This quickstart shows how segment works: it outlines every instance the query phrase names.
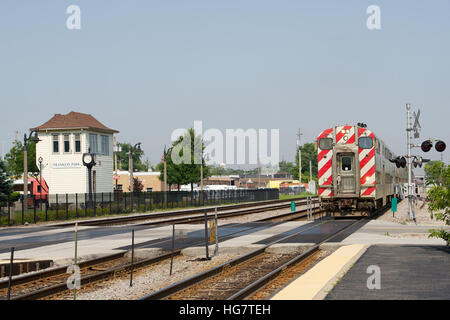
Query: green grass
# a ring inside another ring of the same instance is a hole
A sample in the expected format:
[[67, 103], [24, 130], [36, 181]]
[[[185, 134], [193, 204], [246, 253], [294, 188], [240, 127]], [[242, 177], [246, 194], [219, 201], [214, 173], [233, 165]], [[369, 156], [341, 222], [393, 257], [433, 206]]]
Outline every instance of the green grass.
[[304, 193], [290, 195], [288, 194], [280, 194], [279, 199], [281, 200], [285, 200], [299, 198], [305, 198], [309, 196], [317, 196], [317, 194], [313, 194], [308, 192], [302, 192]]

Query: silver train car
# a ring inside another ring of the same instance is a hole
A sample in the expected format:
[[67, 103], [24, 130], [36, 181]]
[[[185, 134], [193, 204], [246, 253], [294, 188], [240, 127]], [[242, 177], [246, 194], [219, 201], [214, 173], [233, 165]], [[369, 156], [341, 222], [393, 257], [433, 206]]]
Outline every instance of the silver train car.
[[360, 211], [365, 214], [388, 204], [395, 194], [399, 193], [400, 187], [403, 183], [407, 182], [408, 176], [406, 168], [399, 168], [389, 160], [396, 158], [383, 141], [378, 138], [375, 134], [364, 125], [360, 124], [356, 126], [336, 126], [320, 132], [316, 142], [318, 154], [318, 192], [321, 209], [343, 215], [350, 214]]

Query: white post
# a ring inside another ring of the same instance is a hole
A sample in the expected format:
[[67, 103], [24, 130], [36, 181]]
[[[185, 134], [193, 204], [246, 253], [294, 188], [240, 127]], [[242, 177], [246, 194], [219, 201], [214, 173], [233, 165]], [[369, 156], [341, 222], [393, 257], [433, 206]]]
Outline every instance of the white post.
[[299, 150], [298, 148], [299, 164], [298, 170], [299, 172], [299, 190], [301, 185], [302, 180], [301, 171], [301, 148], [300, 150], [301, 144], [301, 140], [300, 142], [301, 136], [301, 132], [299, 127], [298, 132], [298, 139], [297, 143]]
[[413, 196], [412, 179], [412, 172], [411, 149], [411, 133], [412, 129], [411, 125], [410, 116], [411, 105], [410, 104], [406, 104], [407, 114], [407, 155], [408, 177], [408, 210], [409, 218], [414, 220], [414, 222], [416, 218], [412, 207], [412, 203], [414, 195]]

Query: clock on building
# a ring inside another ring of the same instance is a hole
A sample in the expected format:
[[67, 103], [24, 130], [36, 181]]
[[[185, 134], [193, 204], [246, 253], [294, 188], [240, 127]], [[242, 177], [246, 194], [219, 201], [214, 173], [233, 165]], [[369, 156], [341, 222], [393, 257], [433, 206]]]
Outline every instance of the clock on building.
[[84, 153], [82, 157], [83, 161], [83, 165], [87, 167], [91, 167], [95, 165], [95, 162], [94, 155], [90, 153]]

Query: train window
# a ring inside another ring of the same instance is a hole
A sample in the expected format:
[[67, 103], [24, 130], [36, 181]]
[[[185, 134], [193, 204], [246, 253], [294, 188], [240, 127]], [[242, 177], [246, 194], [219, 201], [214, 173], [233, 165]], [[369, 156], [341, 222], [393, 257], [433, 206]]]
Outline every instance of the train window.
[[331, 138], [321, 138], [319, 141], [319, 148], [323, 150], [331, 150], [333, 145], [333, 139]]
[[341, 161], [342, 171], [351, 171], [352, 163], [352, 158], [348, 156], [345, 156], [341, 158]]
[[370, 137], [360, 137], [359, 140], [359, 148], [364, 149], [369, 149], [373, 147], [373, 139]]

